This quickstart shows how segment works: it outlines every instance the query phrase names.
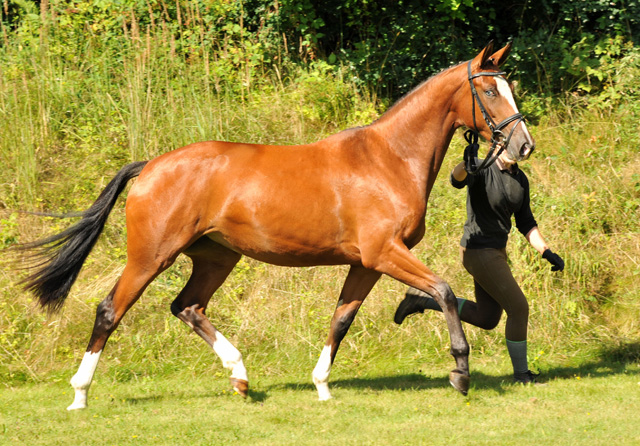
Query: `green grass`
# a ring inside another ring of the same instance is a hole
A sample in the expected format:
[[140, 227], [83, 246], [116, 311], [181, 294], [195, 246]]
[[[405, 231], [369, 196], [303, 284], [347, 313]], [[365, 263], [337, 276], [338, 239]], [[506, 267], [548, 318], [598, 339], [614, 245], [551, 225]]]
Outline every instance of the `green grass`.
[[[508, 247], [512, 269], [530, 303], [530, 364], [550, 378], [547, 386], [524, 388], [509, 384], [510, 365], [504, 346], [504, 320], [491, 332], [464, 327], [471, 346], [472, 393], [467, 399], [453, 392], [445, 378], [452, 367], [446, 327], [440, 315], [419, 316], [398, 328], [391, 317], [406, 287], [383, 277], [365, 302], [339, 351], [330, 381], [335, 399], [324, 404], [318, 402], [309, 376], [328, 333], [330, 319], [347, 271], [346, 267], [278, 268], [244, 258], [213, 298], [207, 313], [214, 324], [242, 351], [252, 382], [252, 398], [245, 402], [227, 392], [228, 374], [204, 342], [169, 312], [169, 306], [188, 278], [190, 266], [184, 258], [158, 278], [126, 316], [105, 349], [91, 392], [91, 408], [78, 414], [64, 411], [72, 399], [69, 381], [84, 354], [97, 306], [113, 286], [126, 260], [126, 234], [122, 201], [118, 204], [60, 314], [44, 315], [15, 284], [21, 274], [2, 251], [0, 278], [0, 444], [182, 444], [186, 443], [343, 444], [602, 444], [615, 437], [622, 444], [637, 444], [638, 367], [640, 356], [640, 163], [639, 103], [622, 94], [618, 100], [575, 98], [546, 103], [543, 114], [529, 126], [539, 146], [533, 158], [522, 165], [531, 182], [533, 211], [548, 242], [567, 262], [564, 273], [551, 273], [548, 266], [515, 230]], [[86, 53], [41, 51], [15, 35], [0, 53], [0, 249], [62, 230], [72, 222], [23, 214], [21, 210], [62, 212], [87, 208], [118, 169], [133, 160], [147, 159], [193, 141], [211, 139], [280, 144], [313, 142], [348, 127], [370, 123], [387, 107], [359, 89], [347, 70], [333, 70], [321, 62], [305, 67], [282, 63], [275, 68], [252, 71], [223, 58], [226, 48], [206, 59], [176, 57], [164, 35], [152, 35], [102, 53], [87, 35]], [[465, 194], [448, 186], [447, 173], [462, 157], [462, 135], [456, 135], [431, 194], [425, 238], [413, 252], [448, 282], [460, 297], [473, 297], [473, 284], [458, 258], [458, 244], [465, 215]], [[632, 64], [612, 90], [636, 92], [640, 66]], [[539, 109], [545, 101], [532, 101], [521, 109]]]
[[308, 376], [295, 372], [289, 376], [266, 376], [254, 371], [251, 395], [246, 401], [228, 391], [227, 379], [204, 374], [191, 374], [183, 372], [118, 384], [98, 374], [90, 395], [90, 409], [70, 413], [64, 409], [72, 400], [70, 388], [65, 382], [34, 384], [2, 390], [0, 394], [0, 443], [45, 445], [66, 444], [118, 445], [133, 444], [310, 444], [386, 444], [551, 445], [555, 444], [604, 445], [615, 439], [616, 444], [631, 445], [640, 442], [640, 399], [636, 398], [640, 384], [640, 371], [637, 365], [603, 362], [565, 367], [553, 367], [547, 371], [548, 383], [537, 386], [512, 385], [509, 376], [488, 365], [474, 369], [472, 390], [467, 398], [457, 393], [447, 384], [446, 369], [431, 365], [426, 368], [411, 364], [398, 366], [390, 355], [382, 362], [366, 362], [355, 367], [337, 363], [332, 384], [334, 399], [320, 403]]

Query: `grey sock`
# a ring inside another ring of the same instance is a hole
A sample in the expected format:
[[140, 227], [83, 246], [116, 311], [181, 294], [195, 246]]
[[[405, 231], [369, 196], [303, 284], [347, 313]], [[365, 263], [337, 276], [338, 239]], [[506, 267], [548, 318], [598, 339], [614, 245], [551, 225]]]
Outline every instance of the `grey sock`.
[[506, 342], [508, 350], [513, 366], [514, 374], [523, 373], [528, 372], [527, 349], [527, 341], [511, 341], [507, 339]]

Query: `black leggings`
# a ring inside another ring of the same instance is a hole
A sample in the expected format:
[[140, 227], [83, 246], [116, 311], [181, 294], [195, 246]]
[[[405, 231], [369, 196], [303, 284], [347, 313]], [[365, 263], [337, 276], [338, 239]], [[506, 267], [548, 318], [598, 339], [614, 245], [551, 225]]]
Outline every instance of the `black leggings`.
[[529, 306], [526, 298], [513, 276], [507, 262], [506, 249], [471, 249], [461, 248], [461, 256], [463, 265], [474, 278], [476, 302], [468, 301], [464, 303], [460, 316], [461, 320], [487, 330], [493, 329], [499, 322], [503, 308], [507, 315], [505, 334], [506, 338], [511, 341], [525, 341], [527, 337]]

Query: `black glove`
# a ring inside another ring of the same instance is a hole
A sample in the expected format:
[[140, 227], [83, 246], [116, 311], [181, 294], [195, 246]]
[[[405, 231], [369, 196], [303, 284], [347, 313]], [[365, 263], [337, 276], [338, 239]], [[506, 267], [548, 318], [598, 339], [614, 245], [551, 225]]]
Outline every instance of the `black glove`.
[[471, 130], [467, 130], [464, 136], [468, 144], [464, 151], [463, 159], [465, 165], [465, 169], [468, 174], [476, 173], [476, 158], [478, 155], [479, 148], [478, 139], [478, 134]]
[[541, 256], [554, 266], [550, 269], [553, 271], [563, 271], [564, 267], [564, 262], [562, 258], [558, 255], [554, 253], [549, 249], [546, 249]]

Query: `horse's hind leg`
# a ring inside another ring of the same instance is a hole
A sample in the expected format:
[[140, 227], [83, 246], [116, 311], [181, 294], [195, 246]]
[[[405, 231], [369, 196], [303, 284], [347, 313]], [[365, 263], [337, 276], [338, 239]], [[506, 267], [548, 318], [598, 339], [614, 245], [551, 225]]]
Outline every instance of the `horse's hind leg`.
[[377, 249], [368, 261], [376, 270], [417, 289], [427, 292], [432, 295], [443, 310], [450, 334], [451, 348], [451, 353], [456, 362], [456, 369], [450, 372], [450, 384], [466, 396], [470, 385], [469, 364], [469, 346], [464, 333], [458, 313], [456, 298], [448, 284], [436, 275], [416, 258], [402, 242], [396, 242], [388, 245], [383, 250]]
[[158, 266], [158, 269], [140, 267], [134, 262], [129, 261], [126, 265], [122, 275], [108, 296], [98, 306], [93, 331], [85, 354], [78, 370], [71, 380], [71, 384], [75, 391], [74, 402], [67, 408], [68, 410], [83, 409], [87, 407], [87, 394], [102, 351], [109, 337], [117, 327], [122, 318], [131, 306], [135, 303], [149, 283], [164, 269], [170, 265]]
[[340, 344], [354, 319], [362, 303], [381, 275], [377, 272], [360, 266], [352, 266], [346, 279], [335, 311], [332, 319], [328, 338], [316, 366], [313, 371], [312, 376], [317, 389], [320, 401], [327, 400], [331, 398], [328, 386], [328, 380], [331, 368]]
[[193, 272], [186, 285], [172, 304], [171, 309], [173, 314], [188, 325], [209, 344], [222, 361], [224, 367], [231, 370], [231, 383], [233, 387], [241, 396], [246, 397], [248, 393], [248, 382], [247, 373], [240, 353], [211, 323], [205, 315], [207, 305], [212, 295], [222, 284], [242, 256], [206, 238], [201, 238], [184, 253], [193, 260]]

